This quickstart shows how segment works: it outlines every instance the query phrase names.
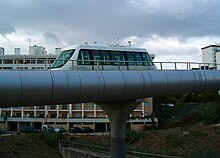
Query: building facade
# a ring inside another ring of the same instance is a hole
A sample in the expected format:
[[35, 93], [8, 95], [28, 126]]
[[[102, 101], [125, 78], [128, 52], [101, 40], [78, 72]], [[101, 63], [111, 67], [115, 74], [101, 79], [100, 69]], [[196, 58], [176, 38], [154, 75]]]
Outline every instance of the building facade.
[[2, 47], [0, 47], [0, 56], [3, 56], [5, 52], [5, 49]]
[[[32, 107], [18, 107], [4, 108], [0, 108], [0, 118], [1, 124], [0, 129], [11, 130], [15, 131], [19, 130], [19, 126], [32, 126], [38, 129], [40, 129], [43, 124], [49, 124], [55, 127], [61, 126], [68, 130], [72, 127], [77, 126], [77, 127], [88, 126], [92, 128], [96, 131], [105, 131], [109, 130], [109, 121], [105, 113], [94, 103], [79, 103], [77, 104], [49, 105], [36, 106]], [[48, 69], [53, 61], [54, 61], [57, 55], [49, 55], [43, 54], [39, 55], [19, 55], [17, 52], [16, 55], [6, 55], [0, 56], [0, 69], [4, 70], [5, 69], [25, 69], [29, 70], [38, 69]], [[152, 123], [151, 115], [153, 111], [153, 102], [152, 98], [146, 98], [139, 105], [130, 115], [130, 119], [128, 121], [128, 125], [130, 128], [137, 129], [143, 128], [143, 126], [148, 125]], [[153, 121], [157, 122], [157, 118]]]
[[220, 45], [211, 45], [201, 48], [202, 52], [202, 62], [205, 63], [212, 63], [210, 64], [206, 64], [206, 66], [210, 67], [208, 68], [213, 68], [220, 69]]

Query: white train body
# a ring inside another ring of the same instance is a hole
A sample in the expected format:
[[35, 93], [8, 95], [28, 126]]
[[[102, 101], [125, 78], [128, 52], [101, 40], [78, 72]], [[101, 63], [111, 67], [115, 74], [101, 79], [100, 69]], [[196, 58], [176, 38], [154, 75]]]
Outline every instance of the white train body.
[[62, 50], [61, 53], [52, 64], [51, 69], [56, 70], [120, 70], [152, 70], [157, 69], [146, 49], [142, 48], [120, 47], [104, 46], [82, 45], [73, 45], [68, 47], [67, 47]]

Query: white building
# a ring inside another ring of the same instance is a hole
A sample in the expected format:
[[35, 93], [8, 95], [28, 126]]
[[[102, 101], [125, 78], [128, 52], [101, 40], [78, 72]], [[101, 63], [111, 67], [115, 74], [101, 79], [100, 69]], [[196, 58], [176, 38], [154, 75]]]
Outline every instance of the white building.
[[34, 45], [33, 46], [29, 46], [29, 55], [39, 55], [37, 56], [42, 55], [47, 55], [47, 52], [45, 48], [46, 47]]
[[20, 48], [15, 48], [14, 51], [14, 55], [16, 56], [20, 55]]
[[55, 48], [55, 55], [59, 55], [61, 52], [61, 48]]
[[2, 47], [0, 47], [0, 56], [3, 56], [5, 51], [6, 50]]
[[205, 64], [210, 67], [208, 68], [215, 68], [220, 69], [220, 45], [211, 45], [201, 48], [202, 52], [202, 62], [205, 63], [212, 63], [210, 64]]

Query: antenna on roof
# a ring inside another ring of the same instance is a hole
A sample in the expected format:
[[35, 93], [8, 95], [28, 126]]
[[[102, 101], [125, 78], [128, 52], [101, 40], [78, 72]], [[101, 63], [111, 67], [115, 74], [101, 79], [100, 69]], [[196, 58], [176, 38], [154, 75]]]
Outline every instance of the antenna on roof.
[[131, 47], [131, 40], [128, 40], [128, 46]]
[[120, 40], [118, 36], [117, 41], [117, 42], [116, 46], [120, 46]]

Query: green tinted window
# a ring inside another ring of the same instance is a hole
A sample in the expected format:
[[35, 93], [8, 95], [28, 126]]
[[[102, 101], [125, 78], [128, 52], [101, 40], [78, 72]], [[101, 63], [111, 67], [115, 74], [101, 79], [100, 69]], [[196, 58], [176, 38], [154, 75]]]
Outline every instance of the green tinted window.
[[[124, 63], [125, 59], [124, 54], [123, 52], [111, 52], [111, 57], [113, 61], [116, 61], [112, 63], [114, 64], [112, 65], [125, 65], [125, 61]], [[118, 61], [120, 62], [117, 62]]]
[[101, 58], [99, 52], [100, 51], [94, 50], [91, 51], [91, 57], [93, 61], [94, 59], [94, 63], [96, 66], [97, 62], [97, 61], [101, 60]]
[[72, 56], [75, 50], [68, 50], [61, 52], [61, 53], [53, 63], [51, 67], [52, 68], [59, 68], [66, 64], [66, 63]]
[[[129, 65], [134, 65], [134, 63], [135, 65], [134, 60], [135, 62], [134, 57], [132, 52], [127, 52], [125, 53], [127, 61], [129, 61], [128, 64]], [[131, 61], [131, 62], [130, 63], [130, 61]]]
[[110, 55], [108, 51], [101, 51], [102, 59], [103, 60], [104, 60], [103, 64], [105, 65], [109, 65], [112, 63], [108, 62], [111, 60]]
[[136, 65], [143, 65], [141, 54], [142, 53], [139, 53], [135, 52], [134, 54], [134, 58], [136, 62]]
[[78, 58], [78, 60], [81, 60], [77, 62], [79, 63], [77, 64], [84, 65], [90, 65], [91, 62], [89, 61], [91, 60], [89, 55], [89, 51], [87, 50], [80, 50]]

